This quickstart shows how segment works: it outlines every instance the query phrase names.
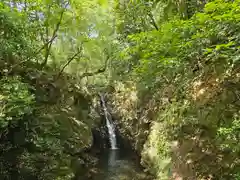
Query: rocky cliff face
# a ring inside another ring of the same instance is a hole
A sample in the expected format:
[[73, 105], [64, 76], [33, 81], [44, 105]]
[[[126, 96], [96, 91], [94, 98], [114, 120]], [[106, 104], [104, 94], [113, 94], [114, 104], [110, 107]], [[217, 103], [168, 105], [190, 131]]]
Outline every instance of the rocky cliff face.
[[[226, 76], [224, 71], [222, 74], [206, 74], [202, 77], [189, 80], [188, 86], [178, 93], [173, 85], [168, 85], [153, 94], [141, 93], [137, 90], [133, 83], [123, 84], [116, 86], [116, 91], [109, 96], [112, 106], [113, 112], [116, 117], [119, 130], [123, 137], [128, 140], [134, 150], [136, 150], [142, 159], [142, 165], [150, 172], [156, 175], [158, 179], [168, 178], [196, 179], [200, 178], [205, 179], [222, 179], [235, 178], [230, 172], [236, 173], [239, 166], [238, 154], [240, 147], [235, 145], [238, 141], [239, 131], [237, 130], [239, 126], [239, 100], [238, 96], [239, 92], [239, 68], [237, 67]], [[231, 156], [227, 153], [231, 152]], [[175, 94], [171, 93], [175, 91]]]

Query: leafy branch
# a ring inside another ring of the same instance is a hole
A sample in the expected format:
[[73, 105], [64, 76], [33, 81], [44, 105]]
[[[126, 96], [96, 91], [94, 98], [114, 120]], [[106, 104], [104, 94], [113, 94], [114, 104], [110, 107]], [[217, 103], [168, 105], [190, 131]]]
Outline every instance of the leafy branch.
[[156, 30], [159, 30], [158, 26], [154, 18], [152, 13], [150, 12], [149, 11], [148, 15], [151, 21], [150, 21], [153, 26], [154, 26]]
[[60, 15], [59, 21], [58, 21], [54, 30], [52, 36], [49, 41], [48, 40], [46, 44], [45, 42], [45, 46], [42, 48], [46, 48], [45, 58], [42, 64], [41, 63], [41, 68], [43, 68], [47, 63], [50, 52], [52, 45], [53, 42], [57, 36], [57, 31], [58, 33], [63, 17], [63, 15], [67, 6], [68, 6], [69, 2], [67, 2], [61, 12]]
[[82, 51], [83, 49], [83, 42], [80, 48], [79, 47], [76, 53], [71, 56], [72, 57], [67, 58], [68, 60], [67, 61], [58, 74], [56, 79], [55, 80], [59, 79], [59, 78], [63, 72], [66, 67], [75, 59], [76, 59], [76, 56], [77, 58]]
[[[81, 75], [80, 78], [81, 79], [87, 77], [92, 76], [105, 72], [107, 68], [108, 62], [110, 58], [110, 55], [108, 54], [104, 64], [104, 67], [98, 69], [98, 70], [90, 72], [86, 72]], [[106, 52], [106, 49], [105, 50]]]

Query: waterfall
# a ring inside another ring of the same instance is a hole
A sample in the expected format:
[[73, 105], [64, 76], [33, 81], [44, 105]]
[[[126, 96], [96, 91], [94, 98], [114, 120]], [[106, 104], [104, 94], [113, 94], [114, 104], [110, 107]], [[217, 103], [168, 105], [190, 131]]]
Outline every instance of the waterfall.
[[110, 144], [111, 145], [111, 149], [118, 149], [117, 146], [116, 140], [115, 125], [114, 125], [112, 120], [111, 115], [108, 111], [107, 106], [106, 108], [106, 103], [102, 94], [99, 94], [101, 100], [104, 113], [105, 118], [108, 131]]

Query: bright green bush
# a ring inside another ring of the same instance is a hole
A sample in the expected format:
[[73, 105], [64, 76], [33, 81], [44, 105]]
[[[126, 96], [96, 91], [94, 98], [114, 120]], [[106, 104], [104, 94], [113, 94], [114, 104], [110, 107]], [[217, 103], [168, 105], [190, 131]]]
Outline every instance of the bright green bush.
[[34, 108], [34, 95], [29, 92], [29, 88], [30, 88], [28, 84], [21, 82], [21, 78], [19, 77], [10, 77], [8, 78], [6, 77], [0, 80], [0, 101], [1, 105], [0, 120], [0, 124], [1, 128], [5, 128], [8, 126], [17, 126], [19, 120], [21, 120], [24, 116], [29, 115], [31, 114]]

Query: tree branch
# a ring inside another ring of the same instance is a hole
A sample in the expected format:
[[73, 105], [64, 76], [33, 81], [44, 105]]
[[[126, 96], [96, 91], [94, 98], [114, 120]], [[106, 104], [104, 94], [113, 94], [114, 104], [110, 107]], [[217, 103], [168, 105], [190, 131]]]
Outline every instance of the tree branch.
[[[49, 25], [48, 18], [46, 19], [45, 32], [45, 37], [46, 35], [45, 43], [45, 47], [44, 46], [45, 50], [45, 58], [44, 62], [46, 62], [42, 64], [42, 66], [46, 66], [44, 65], [48, 62], [47, 61], [49, 54], [50, 49], [49, 48], [49, 44], [52, 44], [53, 41], [50, 42], [52, 43], [46, 43], [47, 42], [49, 41], [48, 37], [49, 39]], [[50, 8], [48, 5], [48, 15], [46, 16], [49, 16], [50, 12]], [[52, 36], [53, 38], [54, 33]]]
[[24, 0], [24, 11], [27, 12], [27, 0]]
[[151, 24], [156, 28], [154, 29], [159, 30], [158, 26], [151, 12], [149, 12], [148, 15], [151, 21]]
[[56, 34], [55, 36], [54, 36], [42, 46], [39, 50], [34, 53], [34, 55], [36, 55], [40, 53], [46, 46], [48, 46], [49, 43], [52, 43], [57, 36]]
[[[57, 36], [57, 32], [59, 29], [63, 16], [63, 15], [65, 11], [65, 9], [69, 3], [68, 1], [65, 5], [64, 9], [61, 12], [60, 18], [57, 24], [52, 36], [50, 40], [46, 41], [44, 45], [38, 50], [34, 53], [33, 54], [35, 57], [38, 54], [47, 46], [47, 50], [48, 49], [46, 54], [48, 55], [46, 57], [45, 55], [45, 59], [44, 61], [41, 65], [41, 70], [47, 63], [48, 58], [50, 51], [51, 47], [53, 42]], [[13, 65], [10, 70], [9, 70], [7, 74], [10, 74], [14, 68], [22, 64], [23, 64], [29, 60], [32, 56], [29, 56], [26, 60], [22, 61], [17, 64]], [[38, 17], [37, 13], [36, 16], [37, 17]]]
[[12, 66], [11, 70], [9, 70], [9, 73], [11, 73], [14, 68], [22, 64], [23, 64], [28, 61], [34, 56], [38, 55], [45, 47], [47, 44], [52, 42], [57, 36], [58, 35], [54, 36], [55, 37], [51, 39], [42, 46], [39, 50], [34, 53], [33, 52], [33, 56], [30, 56], [26, 59], [25, 60], [18, 63]]
[[105, 68], [101, 68], [96, 71], [92, 72], [88, 72], [84, 73], [80, 76], [80, 80], [81, 79], [85, 77], [93, 76], [97, 74], [105, 72], [106, 68], [104, 67]]
[[110, 58], [110, 56], [108, 55], [104, 65], [104, 67], [92, 72], [86, 72], [81, 75], [80, 78], [81, 79], [85, 77], [94, 76], [94, 75], [102, 73], [106, 71], [108, 62]]
[[54, 30], [51, 38], [49, 42], [48, 40], [49, 43], [47, 43], [46, 52], [44, 61], [41, 65], [41, 68], [43, 68], [47, 63], [50, 52], [52, 45], [52, 44], [54, 40], [57, 36], [57, 33], [60, 27], [60, 25], [62, 21], [64, 12], [65, 12], [65, 8], [67, 7], [68, 3], [67, 3], [61, 12], [59, 20], [56, 25], [56, 28]]
[[63, 72], [66, 67], [81, 53], [83, 49], [83, 45], [82, 43], [81, 48], [79, 48], [77, 52], [75, 54], [68, 58], [67, 63], [63, 66], [58, 75], [56, 79], [55, 80], [59, 79], [59, 78]]

